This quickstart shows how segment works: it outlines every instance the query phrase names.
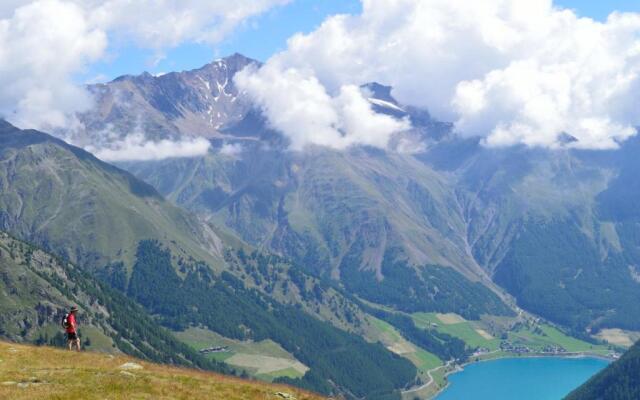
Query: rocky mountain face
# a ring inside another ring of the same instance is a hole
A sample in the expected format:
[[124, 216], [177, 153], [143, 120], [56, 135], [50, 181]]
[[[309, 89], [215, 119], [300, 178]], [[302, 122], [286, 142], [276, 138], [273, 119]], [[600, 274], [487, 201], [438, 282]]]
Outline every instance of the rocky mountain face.
[[158, 76], [153, 76], [147, 73], [137, 76], [125, 75], [107, 84], [90, 85], [89, 89], [96, 99], [96, 108], [78, 116], [82, 127], [66, 136], [78, 145], [100, 147], [131, 134], [140, 133], [150, 140], [173, 139], [184, 136], [221, 137], [231, 134], [246, 134], [242, 129], [226, 132], [232, 127], [240, 128], [242, 124], [251, 124], [253, 106], [238, 92], [233, 81], [233, 75], [246, 66], [259, 63], [236, 53], [230, 57], [212, 62], [199, 69], [185, 72], [173, 72]]

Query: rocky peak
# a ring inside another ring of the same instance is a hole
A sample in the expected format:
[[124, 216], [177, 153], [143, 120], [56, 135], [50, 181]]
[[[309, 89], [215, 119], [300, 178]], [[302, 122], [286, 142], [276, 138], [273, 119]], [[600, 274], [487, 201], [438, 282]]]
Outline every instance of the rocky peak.
[[397, 101], [391, 95], [392, 87], [380, 84], [376, 82], [371, 82], [365, 84], [361, 86], [362, 89], [366, 89], [371, 93], [371, 97], [380, 100], [385, 101], [397, 105]]

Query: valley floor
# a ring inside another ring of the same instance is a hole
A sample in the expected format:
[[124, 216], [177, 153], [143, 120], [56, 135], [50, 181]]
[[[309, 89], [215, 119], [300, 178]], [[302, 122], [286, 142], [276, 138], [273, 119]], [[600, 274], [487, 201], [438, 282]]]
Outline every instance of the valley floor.
[[4, 342], [0, 342], [0, 398], [13, 399], [125, 399], [138, 398], [161, 399], [277, 399], [320, 400], [320, 396], [289, 387], [239, 379], [201, 371], [148, 363], [130, 357], [88, 352], [77, 353], [55, 348], [30, 346]]

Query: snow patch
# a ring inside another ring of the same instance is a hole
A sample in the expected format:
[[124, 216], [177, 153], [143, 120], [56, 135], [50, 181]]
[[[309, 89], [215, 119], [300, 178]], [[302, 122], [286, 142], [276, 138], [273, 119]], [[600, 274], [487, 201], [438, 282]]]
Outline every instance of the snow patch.
[[375, 98], [368, 98], [368, 101], [373, 104], [384, 108], [387, 108], [402, 112], [405, 112], [405, 110], [390, 102]]

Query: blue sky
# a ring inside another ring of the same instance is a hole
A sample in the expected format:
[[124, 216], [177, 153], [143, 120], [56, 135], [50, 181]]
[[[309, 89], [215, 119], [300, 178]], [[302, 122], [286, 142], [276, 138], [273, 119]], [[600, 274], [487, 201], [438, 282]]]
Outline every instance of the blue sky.
[[[112, 45], [108, 59], [92, 65], [77, 79], [81, 81], [108, 80], [124, 74], [138, 74], [144, 71], [159, 73], [197, 68], [217, 58], [237, 52], [259, 60], [264, 61], [276, 52], [285, 48], [287, 38], [298, 32], [309, 32], [319, 25], [327, 16], [342, 13], [354, 14], [361, 12], [360, 0], [293, 0], [290, 4], [275, 8], [265, 14], [249, 19], [229, 37], [213, 48], [209, 45], [188, 43], [160, 54], [148, 49], [141, 49], [129, 44]], [[555, 4], [576, 10], [579, 14], [603, 21], [613, 10], [640, 12], [640, 0], [562, 0]]]

